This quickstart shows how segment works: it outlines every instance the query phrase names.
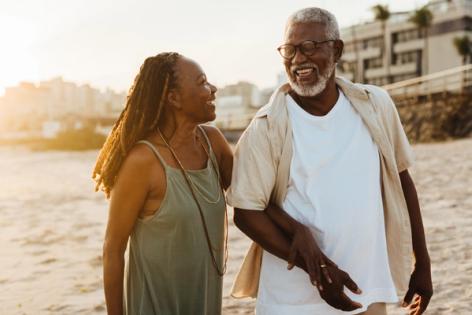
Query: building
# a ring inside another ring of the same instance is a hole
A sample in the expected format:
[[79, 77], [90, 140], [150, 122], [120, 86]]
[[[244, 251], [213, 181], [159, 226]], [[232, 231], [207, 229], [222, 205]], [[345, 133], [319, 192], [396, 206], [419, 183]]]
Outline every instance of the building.
[[390, 17], [382, 27], [381, 21], [373, 21], [341, 29], [341, 37], [345, 43], [343, 56], [341, 61], [338, 65], [338, 73], [356, 82], [383, 85], [441, 71], [462, 65], [462, 58], [457, 51], [453, 43], [454, 38], [466, 35], [472, 40], [472, 0], [441, 0], [439, 1], [431, 1], [426, 5], [433, 15], [432, 23], [426, 34], [425, 30], [419, 30], [415, 24], [409, 21], [412, 12], [392, 12]]
[[244, 129], [259, 107], [262, 106], [265, 100], [264, 96], [254, 84], [242, 81], [236, 84], [228, 85], [218, 90], [216, 100], [216, 115], [217, 117], [215, 122], [218, 127], [225, 129]]
[[9, 132], [21, 132], [26, 131], [34, 133], [44, 129], [56, 130], [58, 122], [63, 129], [82, 125], [87, 122], [95, 124], [100, 121], [116, 119], [125, 105], [126, 97], [125, 93], [117, 93], [108, 89], [103, 92], [86, 84], [80, 86], [72, 82], [67, 82], [59, 77], [36, 84], [28, 82], [22, 82], [18, 86], [6, 88], [4, 97], [0, 97], [0, 130], [4, 135]]

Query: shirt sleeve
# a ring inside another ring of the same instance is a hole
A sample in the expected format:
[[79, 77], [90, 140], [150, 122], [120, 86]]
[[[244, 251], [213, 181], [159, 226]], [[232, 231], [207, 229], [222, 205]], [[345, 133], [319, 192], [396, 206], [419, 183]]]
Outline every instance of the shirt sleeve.
[[267, 123], [266, 117], [256, 117], [248, 127], [239, 140], [235, 150], [231, 184], [228, 190], [227, 199], [228, 204], [236, 208], [251, 210], [264, 210], [267, 206], [269, 202], [271, 194], [275, 184], [276, 172], [275, 162], [273, 161], [269, 139]]
[[403, 127], [397, 110], [395, 105], [388, 93], [385, 90], [384, 92], [388, 101], [386, 108], [387, 122], [389, 138], [393, 147], [397, 168], [399, 173], [411, 167], [414, 161], [414, 156], [413, 151]]

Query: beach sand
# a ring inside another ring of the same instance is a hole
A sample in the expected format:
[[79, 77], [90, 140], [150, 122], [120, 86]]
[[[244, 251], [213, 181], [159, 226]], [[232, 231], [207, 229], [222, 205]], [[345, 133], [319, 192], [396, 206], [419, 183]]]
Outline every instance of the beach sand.
[[[102, 193], [93, 193], [93, 183], [90, 177], [92, 166], [97, 155], [97, 151], [77, 152], [33, 152], [18, 148], [0, 148], [0, 242], [2, 252], [0, 256], [0, 314], [105, 314], [101, 264], [101, 250], [107, 215], [107, 202]], [[472, 139], [441, 143], [415, 145], [414, 150], [418, 159], [411, 171], [419, 193], [432, 263], [435, 293], [427, 314], [469, 314], [472, 304]], [[254, 300], [235, 300], [228, 296], [232, 282], [250, 242], [232, 223], [230, 212], [229, 248], [230, 252], [228, 270], [224, 280], [224, 305], [223, 314], [253, 314]], [[395, 306], [389, 306], [389, 314], [405, 314], [405, 311]]]

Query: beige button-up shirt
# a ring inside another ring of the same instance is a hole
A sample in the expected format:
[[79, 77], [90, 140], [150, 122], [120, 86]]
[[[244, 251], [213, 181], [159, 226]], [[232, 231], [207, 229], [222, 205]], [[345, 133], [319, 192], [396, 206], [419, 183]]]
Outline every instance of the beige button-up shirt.
[[[401, 185], [399, 174], [410, 166], [413, 160], [413, 154], [399, 118], [395, 105], [386, 91], [376, 86], [356, 84], [337, 76], [336, 83], [361, 117], [378, 148], [381, 162], [381, 177], [386, 236], [390, 270], [399, 296], [403, 296], [407, 289], [412, 265], [412, 252], [411, 230], [408, 211]], [[255, 210], [264, 210], [271, 201], [281, 207], [287, 191], [292, 153], [292, 129], [286, 105], [286, 96], [291, 87], [287, 83], [275, 91], [268, 104], [259, 110], [239, 140], [235, 151], [232, 181], [227, 197], [228, 203], [235, 208]], [[233, 285], [232, 297], [257, 297], [262, 256], [262, 248], [254, 242], [248, 252]]]

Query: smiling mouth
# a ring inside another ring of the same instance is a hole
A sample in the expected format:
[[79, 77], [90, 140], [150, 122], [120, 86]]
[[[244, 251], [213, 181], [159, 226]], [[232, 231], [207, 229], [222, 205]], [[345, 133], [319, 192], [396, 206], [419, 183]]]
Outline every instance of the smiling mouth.
[[297, 78], [302, 79], [302, 80], [310, 78], [315, 72], [316, 69], [313, 67], [300, 67], [302, 68], [295, 69], [293, 72]]

